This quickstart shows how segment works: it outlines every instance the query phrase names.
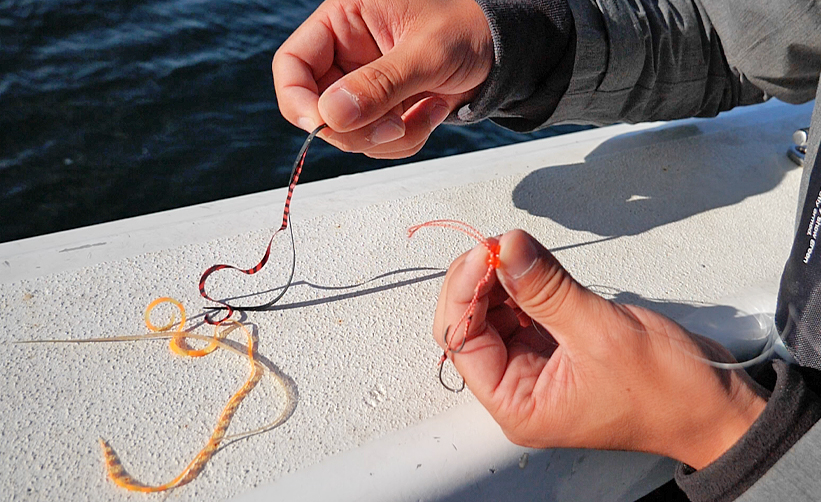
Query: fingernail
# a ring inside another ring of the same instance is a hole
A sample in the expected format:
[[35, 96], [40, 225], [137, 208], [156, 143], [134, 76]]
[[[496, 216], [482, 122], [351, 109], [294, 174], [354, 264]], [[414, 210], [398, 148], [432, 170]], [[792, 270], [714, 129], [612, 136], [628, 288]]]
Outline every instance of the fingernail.
[[368, 138], [369, 141], [374, 144], [381, 144], [396, 140], [404, 136], [405, 132], [405, 127], [401, 120], [398, 117], [390, 116], [382, 119], [374, 126], [372, 131]]
[[[487, 252], [483, 245], [477, 245], [468, 253], [465, 259], [465, 264], [468, 268], [472, 267], [474, 263], [481, 261], [486, 262], [486, 254]], [[483, 263], [485, 265], [481, 268], [487, 268], [486, 263]]]
[[430, 113], [429, 120], [431, 128], [434, 128], [441, 124], [448, 116], [450, 112], [446, 106], [437, 104], [433, 108]]
[[532, 241], [529, 237], [525, 237], [514, 242], [509, 242], [501, 248], [500, 257], [501, 267], [507, 276], [515, 280], [521, 278], [531, 270], [536, 265], [538, 258], [538, 254]]
[[299, 117], [297, 121], [297, 125], [303, 130], [307, 132], [313, 131], [314, 127], [313, 122], [310, 118], [306, 117]]
[[340, 87], [331, 91], [324, 98], [323, 108], [333, 116], [339, 127], [346, 127], [350, 125], [360, 118], [361, 114], [358, 99], [344, 88]]

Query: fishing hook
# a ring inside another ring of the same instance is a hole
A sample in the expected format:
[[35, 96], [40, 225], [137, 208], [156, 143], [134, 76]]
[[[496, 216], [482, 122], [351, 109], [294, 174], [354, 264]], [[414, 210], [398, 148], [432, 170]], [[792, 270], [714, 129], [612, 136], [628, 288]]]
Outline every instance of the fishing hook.
[[[440, 362], [438, 375], [441, 385], [446, 389], [454, 393], [458, 393], [464, 390], [466, 383], [464, 378], [460, 376], [462, 381], [460, 386], [458, 388], [449, 386], [444, 380], [443, 373], [444, 366], [447, 359], [448, 348], [446, 348]], [[446, 347], [448, 343], [447, 340], [450, 326], [447, 326], [443, 339]], [[458, 350], [456, 351], [451, 350], [452, 353], [457, 353], [462, 350], [465, 344], [465, 339], [463, 339], [462, 343]]]

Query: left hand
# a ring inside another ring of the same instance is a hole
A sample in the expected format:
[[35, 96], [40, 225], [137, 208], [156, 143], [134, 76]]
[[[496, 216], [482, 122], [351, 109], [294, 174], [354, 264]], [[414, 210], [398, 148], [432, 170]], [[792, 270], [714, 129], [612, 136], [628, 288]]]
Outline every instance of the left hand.
[[323, 123], [329, 125], [318, 136], [344, 151], [359, 152], [375, 158], [400, 158], [412, 155], [420, 150], [432, 132], [453, 110], [472, 99], [489, 74], [494, 55], [490, 27], [480, 6], [473, 0], [326, 0], [279, 48], [272, 63], [273, 78], [280, 111], [287, 120], [308, 132]]

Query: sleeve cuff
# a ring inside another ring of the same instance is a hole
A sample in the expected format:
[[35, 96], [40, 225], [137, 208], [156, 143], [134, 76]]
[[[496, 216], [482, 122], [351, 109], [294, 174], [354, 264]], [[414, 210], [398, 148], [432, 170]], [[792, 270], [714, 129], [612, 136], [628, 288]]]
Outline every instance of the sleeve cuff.
[[811, 383], [819, 382], [819, 372], [790, 365], [782, 361], [774, 361], [773, 366], [776, 376], [775, 386], [765, 409], [743, 437], [721, 457], [703, 469], [697, 471], [684, 464], [680, 465], [676, 473], [676, 481], [692, 502], [735, 500], [767, 472], [821, 417], [821, 400], [811, 388], [818, 388]]
[[[544, 124], [552, 113], [570, 82], [574, 52], [573, 18], [567, 0], [476, 0], [484, 12], [490, 27], [494, 45], [494, 62], [488, 78], [473, 101], [463, 106], [449, 119], [449, 123], [460, 124], [474, 123], [490, 117], [500, 124], [513, 130], [524, 131], [532, 130]], [[538, 99], [531, 99], [538, 94]]]

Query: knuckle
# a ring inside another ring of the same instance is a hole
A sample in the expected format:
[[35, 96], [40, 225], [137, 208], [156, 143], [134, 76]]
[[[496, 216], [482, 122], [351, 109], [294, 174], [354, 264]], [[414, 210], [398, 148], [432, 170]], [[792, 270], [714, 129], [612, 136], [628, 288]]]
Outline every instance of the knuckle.
[[401, 159], [406, 158], [418, 153], [418, 149], [400, 149], [396, 150], [383, 150], [378, 152], [364, 151], [362, 153], [371, 158], [377, 159], [392, 160]]
[[547, 318], [553, 318], [556, 314], [573, 306], [570, 300], [574, 285], [574, 280], [557, 262], [548, 267], [542, 273], [539, 281], [534, 281], [533, 288], [531, 289], [529, 298], [524, 301]]
[[350, 142], [343, 140], [337, 140], [330, 142], [340, 150], [346, 153], [358, 153], [358, 151]]
[[380, 145], [371, 149], [364, 150], [363, 153], [369, 157], [383, 159], [398, 159], [410, 157], [418, 153], [425, 145], [429, 137], [430, 131], [424, 131], [414, 130], [416, 131], [406, 133], [404, 137], [396, 141]]
[[384, 101], [395, 93], [397, 88], [397, 83], [399, 80], [399, 72], [389, 65], [382, 65], [381, 67], [367, 66], [362, 68], [363, 82], [365, 86], [365, 92], [376, 101]]
[[283, 55], [283, 49], [280, 47], [274, 54], [272, 58], [271, 65], [273, 73], [274, 72], [276, 72], [276, 68], [280, 65]]
[[406, 127], [405, 135], [401, 139], [403, 145], [402, 148], [409, 151], [413, 151], [415, 153], [422, 149], [428, 140], [432, 130], [427, 127]]
[[344, 134], [334, 133], [333, 135], [328, 137], [327, 141], [340, 150], [347, 153], [362, 153], [361, 141], [357, 141], [351, 134]]

